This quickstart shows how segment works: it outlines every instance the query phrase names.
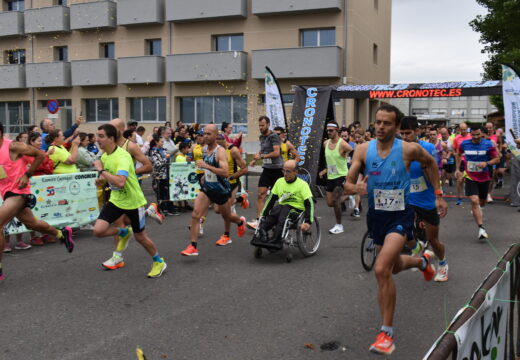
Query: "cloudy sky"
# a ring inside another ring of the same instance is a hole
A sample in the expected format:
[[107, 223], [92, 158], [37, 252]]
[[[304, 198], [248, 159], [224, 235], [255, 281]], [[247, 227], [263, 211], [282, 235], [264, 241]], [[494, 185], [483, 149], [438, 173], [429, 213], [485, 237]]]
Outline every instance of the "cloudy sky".
[[474, 32], [468, 24], [477, 14], [485, 14], [486, 10], [477, 4], [475, 0], [393, 0], [392, 29], [391, 83], [413, 83], [443, 81], [458, 81], [481, 80], [482, 64], [488, 56], [480, 53], [483, 45], [479, 43], [479, 34]]

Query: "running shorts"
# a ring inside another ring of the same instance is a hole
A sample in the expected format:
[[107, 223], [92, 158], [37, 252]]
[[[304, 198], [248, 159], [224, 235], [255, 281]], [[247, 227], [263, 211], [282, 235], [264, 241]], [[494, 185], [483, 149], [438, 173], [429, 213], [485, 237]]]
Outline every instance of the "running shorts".
[[479, 199], [485, 200], [486, 199], [488, 194], [489, 186], [490, 181], [481, 182], [477, 182], [466, 178], [465, 181], [465, 192], [466, 196], [473, 196], [478, 195]]
[[273, 187], [275, 183], [279, 178], [283, 177], [283, 174], [282, 169], [270, 169], [264, 168], [262, 172], [259, 180], [258, 187], [271, 188]]
[[24, 208], [26, 208], [33, 209], [36, 203], [36, 197], [32, 194], [18, 194], [9, 191], [5, 193], [4, 197], [4, 201], [11, 197], [20, 196], [24, 198], [25, 200]]
[[333, 192], [336, 187], [343, 187], [343, 185], [345, 181], [346, 178], [344, 177], [338, 177], [340, 178], [332, 179], [327, 179], [326, 182], [326, 192]]
[[376, 245], [382, 246], [387, 235], [391, 233], [397, 233], [404, 236], [409, 240], [413, 239], [413, 230], [415, 213], [412, 207], [407, 206], [404, 211], [397, 211], [393, 212], [389, 211], [377, 211], [373, 209], [369, 209], [367, 216], [367, 224], [369, 235], [373, 240]]
[[415, 206], [412, 205], [412, 209], [413, 208], [415, 213], [422, 219], [429, 224], [433, 226], [438, 226], [440, 223], [440, 217], [437, 212], [437, 209], [433, 209], [429, 210], [419, 207]]
[[230, 183], [231, 191], [232, 192], [237, 188], [239, 188], [240, 190], [241, 186], [241, 182], [239, 181], [236, 182], [231, 184]]
[[231, 195], [231, 193], [230, 192], [222, 193], [211, 190], [204, 186], [202, 186], [200, 190], [202, 192], [208, 197], [210, 201], [218, 205], [224, 205], [229, 199]]
[[111, 224], [123, 215], [125, 215], [129, 218], [132, 229], [134, 233], [142, 233], [145, 229], [145, 209], [146, 208], [142, 207], [135, 209], [128, 210], [119, 208], [109, 201], [103, 207], [99, 215], [98, 219], [103, 220]]

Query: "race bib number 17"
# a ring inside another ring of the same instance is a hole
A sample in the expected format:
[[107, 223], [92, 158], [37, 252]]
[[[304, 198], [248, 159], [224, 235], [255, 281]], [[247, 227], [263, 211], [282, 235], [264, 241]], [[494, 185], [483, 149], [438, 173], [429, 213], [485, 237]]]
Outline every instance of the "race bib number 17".
[[404, 191], [403, 189], [391, 190], [374, 189], [375, 209], [385, 211], [401, 211], [405, 210], [405, 204]]

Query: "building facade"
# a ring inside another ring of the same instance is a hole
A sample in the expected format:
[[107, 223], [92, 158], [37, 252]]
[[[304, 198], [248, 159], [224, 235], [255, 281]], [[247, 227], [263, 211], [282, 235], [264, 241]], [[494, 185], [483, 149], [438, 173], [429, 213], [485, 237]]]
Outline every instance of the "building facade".
[[[2, 0], [0, 19], [0, 47], [3, 63], [0, 67], [0, 120], [6, 127], [6, 132], [15, 134], [30, 124], [51, 116], [63, 128], [69, 126], [74, 118], [81, 114], [86, 118], [85, 130], [92, 131], [101, 123], [116, 117], [135, 120], [149, 128], [180, 120], [186, 123], [232, 123], [235, 132], [244, 131], [247, 140], [255, 141], [259, 133], [255, 121], [264, 111], [264, 67], [269, 66], [277, 78], [285, 98], [287, 115], [291, 116], [292, 85], [324, 85], [389, 83], [390, 73], [391, 0], [120, 0], [116, 1], [60, 0]], [[340, 100], [335, 107], [339, 123], [349, 123], [355, 120], [367, 123], [376, 103], [365, 100]], [[45, 106], [49, 99], [57, 99], [61, 105], [58, 114], [50, 115]]]

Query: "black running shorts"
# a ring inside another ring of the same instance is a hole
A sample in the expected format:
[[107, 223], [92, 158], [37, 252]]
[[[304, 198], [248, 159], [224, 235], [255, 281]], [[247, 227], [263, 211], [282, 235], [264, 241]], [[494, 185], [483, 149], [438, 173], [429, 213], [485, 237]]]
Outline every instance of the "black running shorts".
[[119, 208], [112, 203], [108, 201], [103, 207], [99, 215], [98, 219], [103, 220], [111, 224], [123, 215], [126, 215], [130, 220], [131, 226], [134, 233], [142, 233], [145, 229], [145, 209], [146, 208], [142, 207], [135, 209], [128, 210]]

